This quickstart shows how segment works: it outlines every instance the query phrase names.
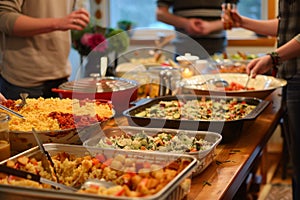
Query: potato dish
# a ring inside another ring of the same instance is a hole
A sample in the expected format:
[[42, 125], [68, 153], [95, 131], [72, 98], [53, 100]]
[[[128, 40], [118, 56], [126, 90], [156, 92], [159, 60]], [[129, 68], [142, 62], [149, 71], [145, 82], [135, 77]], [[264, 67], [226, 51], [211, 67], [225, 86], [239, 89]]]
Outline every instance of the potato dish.
[[[131, 197], [143, 197], [154, 194], [162, 189], [193, 161], [187, 158], [178, 157], [172, 161], [164, 160], [159, 162], [142, 160], [139, 158], [132, 157], [125, 154], [111, 154], [99, 153], [94, 156], [89, 155], [81, 156], [64, 152], [59, 152], [54, 156], [52, 157], [59, 181], [63, 184], [79, 188], [89, 179], [94, 179], [110, 181], [116, 184], [115, 186], [107, 188], [95, 186], [79, 189], [78, 192], [83, 193], [90, 193], [102, 195], [122, 196]], [[35, 158], [23, 155], [14, 160], [8, 160], [5, 164], [16, 169], [30, 172], [41, 176], [48, 179], [56, 180], [56, 176], [54, 174], [50, 174], [42, 167], [42, 163]], [[7, 184], [21, 186], [40, 188], [46, 188], [50, 189], [50, 186], [46, 184], [41, 184], [13, 176], [0, 173], [0, 184]]]

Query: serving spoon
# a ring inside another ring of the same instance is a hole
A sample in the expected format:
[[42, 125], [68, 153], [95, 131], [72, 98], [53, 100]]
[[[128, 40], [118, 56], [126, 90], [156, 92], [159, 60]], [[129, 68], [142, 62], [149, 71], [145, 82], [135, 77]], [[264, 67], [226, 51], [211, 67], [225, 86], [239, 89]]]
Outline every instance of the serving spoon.
[[27, 93], [20, 93], [20, 98], [21, 96], [22, 102], [20, 104], [16, 105], [17, 107], [21, 108], [26, 105], [26, 98], [27, 98], [29, 94]]
[[248, 84], [249, 82], [252, 77], [252, 72], [251, 70], [249, 77], [248, 75], [246, 83], [244, 87], [246, 90], [248, 86]]

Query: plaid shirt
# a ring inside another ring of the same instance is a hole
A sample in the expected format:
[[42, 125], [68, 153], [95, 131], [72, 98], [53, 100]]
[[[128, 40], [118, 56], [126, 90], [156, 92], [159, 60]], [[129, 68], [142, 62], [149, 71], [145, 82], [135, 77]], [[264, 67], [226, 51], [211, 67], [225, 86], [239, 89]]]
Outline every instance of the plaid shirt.
[[[300, 33], [300, 28], [299, 24], [300, 20], [300, 1], [296, 0], [280, 0], [279, 3], [279, 12], [278, 19], [279, 17], [278, 38], [278, 48], [292, 39]], [[277, 75], [281, 78], [289, 79], [296, 75], [300, 77], [300, 57], [297, 57], [297, 58], [289, 60], [286, 62], [280, 67]]]

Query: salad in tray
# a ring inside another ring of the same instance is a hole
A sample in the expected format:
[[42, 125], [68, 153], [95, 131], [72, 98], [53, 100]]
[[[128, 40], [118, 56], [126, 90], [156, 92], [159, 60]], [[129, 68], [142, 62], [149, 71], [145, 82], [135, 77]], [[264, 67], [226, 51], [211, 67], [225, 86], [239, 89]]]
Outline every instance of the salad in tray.
[[179, 133], [175, 135], [170, 133], [164, 132], [163, 131], [153, 136], [148, 135], [144, 131], [140, 131], [142, 132], [132, 135], [128, 135], [114, 136], [102, 138], [98, 141], [97, 147], [108, 148], [120, 149], [131, 150], [147, 150], [167, 152], [195, 152], [202, 151], [210, 149], [213, 143], [205, 140], [201, 138], [197, 139], [196, 137], [191, 137], [187, 135], [183, 132], [179, 132]]

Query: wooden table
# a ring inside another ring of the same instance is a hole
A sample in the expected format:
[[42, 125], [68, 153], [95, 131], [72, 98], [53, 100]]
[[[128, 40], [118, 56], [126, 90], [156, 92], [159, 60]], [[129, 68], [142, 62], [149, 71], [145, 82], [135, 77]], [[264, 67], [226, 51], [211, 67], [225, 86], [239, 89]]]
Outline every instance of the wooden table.
[[[260, 160], [261, 154], [269, 139], [275, 130], [280, 120], [283, 115], [284, 111], [281, 105], [281, 89], [276, 89], [266, 100], [271, 101], [268, 106], [254, 121], [245, 123], [243, 129], [242, 134], [236, 141], [226, 144], [222, 144], [217, 147], [217, 154], [215, 159], [220, 162], [212, 163], [200, 176], [193, 178], [191, 191], [188, 196], [188, 200], [195, 200], [210, 199], [214, 200], [219, 199], [234, 199], [234, 197], [246, 179], [248, 175]], [[211, 185], [202, 184], [207, 182]]]
[[[259, 163], [264, 148], [278, 125], [280, 120], [283, 115], [284, 111], [281, 105], [281, 89], [278, 89], [265, 99], [271, 102], [266, 109], [254, 120], [244, 123], [242, 133], [239, 138], [238, 138], [232, 142], [218, 145], [216, 152], [217, 153], [215, 158], [216, 162], [214, 162], [203, 172], [198, 176], [193, 178], [191, 190], [187, 197], [188, 200], [199, 200], [234, 199], [241, 199], [244, 194], [241, 192], [241, 188], [245, 182], [245, 181], [248, 176]], [[112, 122], [108, 122], [107, 127], [110, 127], [116, 125], [127, 125], [127, 121], [122, 117], [116, 119]]]

